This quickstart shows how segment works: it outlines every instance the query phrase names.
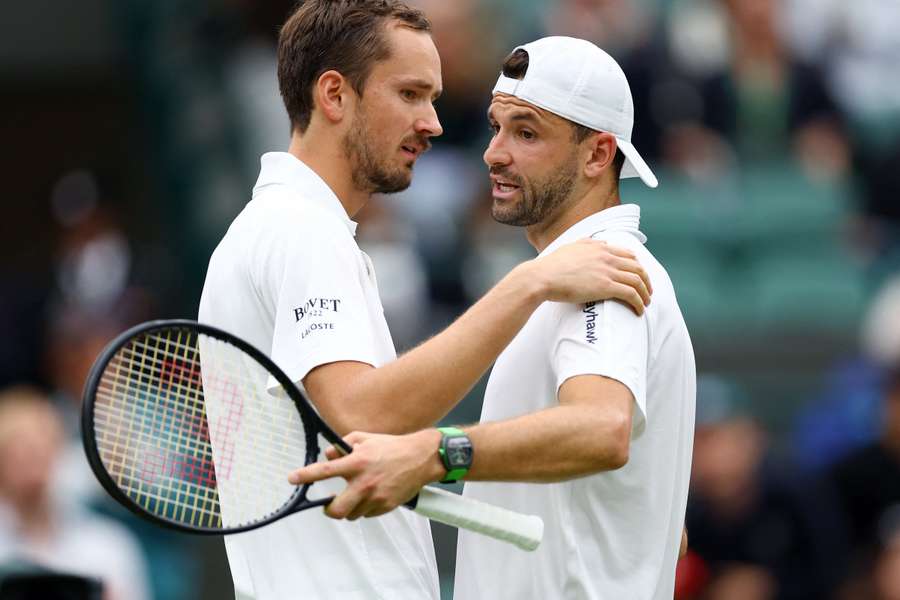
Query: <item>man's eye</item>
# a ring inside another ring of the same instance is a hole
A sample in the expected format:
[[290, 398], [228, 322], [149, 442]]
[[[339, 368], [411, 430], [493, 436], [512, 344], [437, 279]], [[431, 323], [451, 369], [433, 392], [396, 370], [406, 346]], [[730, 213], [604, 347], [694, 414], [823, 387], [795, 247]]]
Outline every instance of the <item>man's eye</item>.
[[529, 130], [522, 130], [521, 129], [520, 134], [523, 139], [530, 140], [535, 138], [535, 134]]
[[416, 99], [418, 95], [415, 91], [411, 90], [402, 90], [401, 95], [407, 100], [414, 100]]

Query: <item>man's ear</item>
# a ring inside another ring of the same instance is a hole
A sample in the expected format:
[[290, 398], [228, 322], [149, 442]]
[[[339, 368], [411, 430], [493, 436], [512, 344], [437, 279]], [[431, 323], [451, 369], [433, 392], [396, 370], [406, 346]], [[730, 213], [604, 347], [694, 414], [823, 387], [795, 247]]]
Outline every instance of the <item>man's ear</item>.
[[605, 132], [597, 132], [592, 134], [586, 141], [590, 154], [584, 168], [585, 175], [589, 178], [594, 178], [598, 177], [607, 169], [612, 165], [616, 154], [617, 146], [616, 138], [612, 134]]
[[320, 75], [314, 86], [313, 91], [314, 106], [319, 109], [326, 120], [332, 123], [338, 123], [346, 116], [349, 105], [352, 101], [350, 97], [352, 89], [345, 77], [335, 70], [328, 70]]

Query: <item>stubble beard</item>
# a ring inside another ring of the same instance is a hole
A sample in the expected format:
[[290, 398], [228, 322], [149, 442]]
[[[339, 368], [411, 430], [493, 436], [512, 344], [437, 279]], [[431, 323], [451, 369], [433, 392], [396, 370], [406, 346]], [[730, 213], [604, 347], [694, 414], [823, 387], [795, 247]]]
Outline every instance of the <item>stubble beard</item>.
[[393, 168], [388, 163], [389, 157], [383, 152], [379, 152], [374, 146], [374, 136], [370, 133], [368, 121], [364, 112], [361, 108], [356, 114], [350, 130], [345, 136], [342, 143], [345, 155], [350, 162], [352, 169], [352, 179], [355, 188], [366, 192], [387, 194], [399, 192], [409, 188], [411, 181], [411, 169], [400, 167]]
[[492, 173], [499, 174], [520, 186], [521, 199], [511, 206], [498, 205], [496, 200], [492, 206], [492, 217], [499, 223], [516, 226], [527, 227], [548, 221], [571, 195], [577, 178], [577, 167], [576, 156], [574, 152], [544, 179], [528, 183], [515, 175], [504, 173], [502, 169], [492, 170]]

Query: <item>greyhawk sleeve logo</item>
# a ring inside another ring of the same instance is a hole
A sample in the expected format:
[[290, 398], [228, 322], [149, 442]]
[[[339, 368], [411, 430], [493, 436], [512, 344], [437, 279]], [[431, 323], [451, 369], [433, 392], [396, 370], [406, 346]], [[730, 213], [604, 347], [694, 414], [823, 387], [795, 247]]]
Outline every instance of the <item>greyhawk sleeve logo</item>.
[[596, 302], [588, 302], [582, 312], [585, 314], [585, 339], [589, 344], [593, 344], [597, 341], [596, 334], [596, 320], [597, 316], [596, 311]]

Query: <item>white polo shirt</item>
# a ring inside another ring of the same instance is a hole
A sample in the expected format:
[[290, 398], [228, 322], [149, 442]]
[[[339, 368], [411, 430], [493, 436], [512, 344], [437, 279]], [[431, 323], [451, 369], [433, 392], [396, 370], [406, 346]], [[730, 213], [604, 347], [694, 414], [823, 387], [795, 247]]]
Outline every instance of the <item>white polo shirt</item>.
[[461, 530], [459, 534], [455, 588], [455, 600], [477, 600], [491, 598], [593, 600], [672, 600], [675, 568], [684, 520], [692, 451], [695, 404], [695, 365], [691, 343], [667, 272], [643, 246], [646, 239], [639, 229], [640, 210], [636, 205], [620, 205], [592, 215], [571, 227], [544, 250], [543, 255], [581, 238], [592, 237], [632, 250], [648, 273], [655, 293], [642, 318], [617, 301], [583, 304], [543, 303], [497, 360], [489, 378], [480, 421], [502, 421], [558, 405], [558, 388], [570, 377], [587, 374], [601, 375], [620, 381], [631, 390], [635, 403], [629, 462], [620, 469], [554, 484], [466, 482], [463, 495], [542, 517], [545, 524], [543, 543], [532, 554]]
[[[306, 165], [288, 153], [263, 154], [261, 172], [251, 200], [239, 214], [212, 255], [200, 303], [199, 320], [233, 333], [265, 352], [294, 381], [299, 383], [313, 367], [335, 361], [359, 361], [378, 367], [397, 357], [383, 314], [372, 264], [354, 241], [356, 226], [326, 183]], [[282, 600], [298, 598], [355, 600], [439, 598], [437, 570], [428, 521], [408, 510], [397, 510], [378, 518], [339, 522], [323, 516], [321, 509], [312, 509], [281, 520], [262, 529], [226, 537], [225, 544], [238, 596], [267, 600]], [[319, 482], [310, 489], [312, 498], [333, 494], [344, 487], [343, 480]]]

